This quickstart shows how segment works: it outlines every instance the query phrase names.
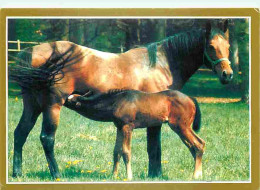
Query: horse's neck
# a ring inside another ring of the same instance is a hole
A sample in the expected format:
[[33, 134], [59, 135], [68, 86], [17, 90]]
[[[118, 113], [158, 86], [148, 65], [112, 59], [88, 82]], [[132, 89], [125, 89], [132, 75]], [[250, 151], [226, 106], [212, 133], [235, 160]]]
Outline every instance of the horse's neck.
[[[203, 46], [204, 46], [203, 42], [199, 43], [194, 46], [191, 46], [187, 52], [189, 52], [182, 57], [167, 57], [167, 54], [164, 53], [168, 61], [169, 66], [172, 74], [173, 76], [173, 89], [181, 89], [186, 82], [200, 67], [203, 63], [203, 50], [204, 52]], [[160, 48], [159, 46], [159, 51], [163, 51], [161, 46]]]
[[203, 62], [203, 49], [200, 49], [200, 51], [198, 51], [198, 53], [191, 55], [186, 55], [188, 56], [184, 59], [183, 60], [181, 66], [181, 71], [183, 78], [185, 82], [202, 66]]

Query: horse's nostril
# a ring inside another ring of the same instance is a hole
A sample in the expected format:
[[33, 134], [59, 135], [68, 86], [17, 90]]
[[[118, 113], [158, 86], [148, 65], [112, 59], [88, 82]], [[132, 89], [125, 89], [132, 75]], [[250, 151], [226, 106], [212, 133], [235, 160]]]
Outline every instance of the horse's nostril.
[[230, 79], [234, 78], [233, 77], [233, 73], [230, 74]]
[[227, 77], [227, 72], [224, 70], [222, 74], [222, 77], [225, 78]]

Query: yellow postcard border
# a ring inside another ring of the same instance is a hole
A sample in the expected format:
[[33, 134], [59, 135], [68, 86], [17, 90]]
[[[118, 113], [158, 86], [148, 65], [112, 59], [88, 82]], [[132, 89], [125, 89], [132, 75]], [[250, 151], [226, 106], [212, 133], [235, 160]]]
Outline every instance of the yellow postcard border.
[[[23, 8], [21, 9], [0, 9], [1, 20], [0, 39], [0, 93], [0, 122], [1, 126], [0, 141], [0, 189], [29, 189], [88, 189], [127, 189], [132, 189], [140, 190], [147, 189], [151, 190], [160, 188], [161, 190], [174, 188], [179, 189], [209, 189], [213, 190], [226, 189], [259, 189], [259, 146], [259, 74], [259, 13], [256, 9], [250, 8], [194, 8], [176, 8], [178, 9], [152, 8], [147, 9], [139, 8], [125, 8], [121, 9], [117, 8], [87, 9], [71, 9], [67, 8], [63, 9], [52, 9], [48, 8], [40, 9], [30, 9]], [[252, 183], [128, 183], [112, 184], [110, 183], [104, 184], [32, 184], [22, 185], [6, 184], [6, 104], [7, 106], [6, 97], [6, 16], [38, 17], [36, 16], [47, 17], [53, 16], [66, 17], [94, 16], [92, 17], [100, 16], [104, 17], [109, 16], [133, 16], [137, 17], [146, 16], [164, 17], [171, 16], [194, 17], [251, 17], [251, 179]]]

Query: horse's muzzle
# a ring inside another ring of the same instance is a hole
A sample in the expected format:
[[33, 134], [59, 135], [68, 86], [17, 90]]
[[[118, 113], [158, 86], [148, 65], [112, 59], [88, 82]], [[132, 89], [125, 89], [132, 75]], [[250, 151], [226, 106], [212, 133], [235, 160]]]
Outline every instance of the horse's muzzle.
[[233, 78], [233, 71], [229, 72], [228, 73], [225, 69], [222, 73], [220, 80], [222, 84], [228, 84]]

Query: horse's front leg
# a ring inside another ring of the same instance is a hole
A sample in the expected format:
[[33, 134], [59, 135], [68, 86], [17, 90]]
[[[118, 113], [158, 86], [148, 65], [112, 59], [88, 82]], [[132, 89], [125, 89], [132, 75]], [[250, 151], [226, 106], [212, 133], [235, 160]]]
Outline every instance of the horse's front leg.
[[61, 106], [57, 104], [47, 107], [43, 112], [43, 120], [42, 129], [40, 137], [41, 142], [44, 149], [45, 154], [48, 164], [50, 172], [52, 176], [52, 177], [56, 179], [60, 177], [60, 175], [58, 167], [56, 160], [54, 156], [54, 150], [55, 134], [59, 121]]
[[161, 124], [160, 126], [152, 127], [148, 127], [147, 130], [147, 150], [149, 158], [149, 169], [148, 176], [151, 177], [157, 177], [161, 175], [162, 174], [161, 161]]

